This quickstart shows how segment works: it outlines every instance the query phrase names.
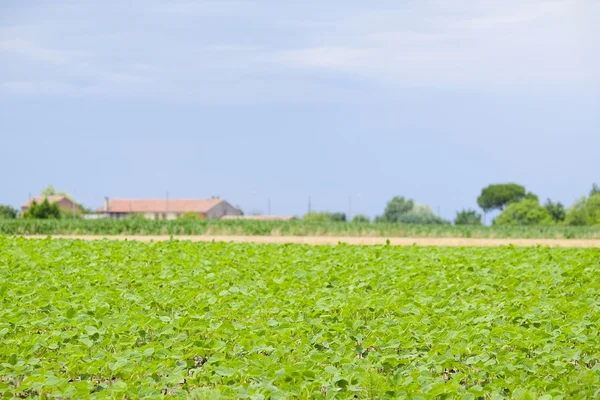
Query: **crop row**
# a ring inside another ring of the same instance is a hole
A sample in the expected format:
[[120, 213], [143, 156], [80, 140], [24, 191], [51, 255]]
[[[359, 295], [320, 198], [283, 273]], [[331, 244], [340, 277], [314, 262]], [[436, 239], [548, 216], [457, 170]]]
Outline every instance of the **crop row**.
[[370, 224], [329, 222], [285, 221], [232, 221], [216, 220], [190, 221], [178, 220], [174, 221], [126, 220], [33, 220], [18, 219], [14, 220], [0, 220], [0, 234], [16, 234], [20, 235], [35, 234], [49, 235], [53, 234], [156, 235], [273, 235], [300, 236], [365, 236], [388, 237], [438, 237], [477, 238], [511, 238], [600, 239], [600, 227], [542, 226], [525, 226], [521, 227], [507, 226], [471, 226], [425, 225], [378, 223]]
[[488, 249], [397, 247], [312, 246], [173, 242], [150, 243], [105, 241], [37, 240], [0, 236], [0, 393], [6, 397], [113, 398], [159, 398], [165, 395], [183, 398], [415, 398], [496, 398], [549, 399], [598, 397], [600, 393], [600, 280], [600, 251], [594, 250], [507, 247]]

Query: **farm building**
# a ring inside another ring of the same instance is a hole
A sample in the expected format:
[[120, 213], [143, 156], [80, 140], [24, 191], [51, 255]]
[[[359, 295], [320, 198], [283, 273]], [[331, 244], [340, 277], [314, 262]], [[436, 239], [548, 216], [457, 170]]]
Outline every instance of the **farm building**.
[[21, 212], [22, 214], [29, 209], [30, 205], [35, 201], [38, 204], [42, 203], [46, 198], [50, 204], [58, 203], [60, 208], [64, 211], [72, 211], [77, 205], [70, 199], [67, 196], [57, 195], [55, 196], [36, 196], [31, 198], [21, 205]]
[[100, 213], [111, 219], [120, 219], [125, 218], [131, 214], [142, 214], [148, 219], [160, 219], [173, 220], [186, 213], [197, 213], [201, 218], [210, 219], [218, 219], [228, 216], [236, 216], [243, 215], [242, 211], [234, 207], [222, 199], [112, 199], [105, 198], [104, 206], [97, 210]]

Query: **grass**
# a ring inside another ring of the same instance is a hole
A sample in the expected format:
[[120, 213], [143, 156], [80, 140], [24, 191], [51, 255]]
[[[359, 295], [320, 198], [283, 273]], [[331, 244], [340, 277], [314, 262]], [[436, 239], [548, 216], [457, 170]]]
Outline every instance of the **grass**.
[[160, 398], [164, 397], [207, 399], [227, 398], [270, 399], [296, 398], [531, 399], [593, 398], [600, 396], [600, 333], [600, 251], [550, 248], [451, 248], [267, 245], [170, 241], [157, 243], [63, 240], [31, 240], [0, 235], [0, 394], [8, 398]]
[[329, 222], [279, 221], [223, 221], [219, 220], [185, 221], [110, 220], [18, 220], [0, 220], [0, 234], [31, 235], [73, 234], [110, 235], [235, 235], [298, 236], [355, 236], [378, 237], [443, 237], [466, 238], [521, 238], [574, 239], [600, 239], [600, 227], [541, 226], [525, 227], [503, 227], [432, 225], [372, 224]]

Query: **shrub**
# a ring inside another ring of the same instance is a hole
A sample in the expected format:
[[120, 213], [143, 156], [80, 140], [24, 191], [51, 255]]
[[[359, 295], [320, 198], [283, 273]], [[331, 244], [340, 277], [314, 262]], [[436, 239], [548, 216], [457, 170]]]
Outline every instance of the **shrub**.
[[362, 214], [358, 214], [353, 217], [352, 222], [357, 223], [369, 223], [370, 221], [369, 217], [366, 216]]
[[554, 224], [554, 220], [546, 208], [542, 207], [539, 202], [532, 198], [526, 198], [518, 202], [509, 204], [503, 212], [498, 216], [494, 222], [494, 225], [550, 225]]
[[50, 203], [46, 197], [39, 205], [34, 199], [30, 205], [23, 215], [24, 218], [31, 219], [57, 219], [61, 218], [62, 214], [58, 203]]
[[457, 213], [454, 223], [456, 225], [467, 225], [478, 226], [482, 225], [482, 215], [478, 213], [474, 210], [470, 209], [468, 210], [463, 210]]
[[600, 225], [600, 192], [592, 192], [593, 194], [588, 198], [583, 198], [577, 201], [569, 210], [566, 217], [565, 223], [569, 225]]
[[185, 212], [187, 213], [180, 214], [178, 217], [178, 219], [183, 220], [193, 221], [202, 219], [201, 215], [195, 212]]
[[12, 207], [7, 205], [0, 205], [0, 219], [15, 219], [18, 213], [18, 211]]

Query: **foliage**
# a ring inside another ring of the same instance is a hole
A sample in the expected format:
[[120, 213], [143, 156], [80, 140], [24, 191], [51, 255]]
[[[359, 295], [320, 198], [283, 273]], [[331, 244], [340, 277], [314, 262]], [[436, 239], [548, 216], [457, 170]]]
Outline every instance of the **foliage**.
[[91, 209], [87, 208], [82, 205], [77, 203], [69, 194], [64, 191], [57, 191], [54, 186], [50, 184], [40, 192], [40, 196], [64, 196], [70, 200], [75, 203], [75, 210], [65, 210], [61, 209], [62, 218], [67, 218], [65, 219], [74, 218], [81, 218], [83, 214], [91, 214], [96, 212]]
[[24, 212], [23, 217], [27, 219], [59, 219], [62, 215], [60, 207], [58, 203], [50, 203], [46, 197], [42, 202], [38, 204], [35, 200], [31, 202], [29, 208]]
[[482, 215], [474, 210], [471, 209], [467, 210], [463, 210], [457, 213], [454, 223], [456, 225], [471, 225], [478, 226], [482, 225]]
[[405, 199], [405, 197], [400, 197], [396, 196], [387, 203], [385, 208], [383, 216], [378, 221], [382, 222], [386, 222], [395, 223], [400, 222], [402, 215], [404, 215], [413, 209], [414, 205], [414, 201], [409, 199]]
[[539, 197], [535, 194], [531, 192], [527, 192], [527, 193], [524, 197], [524, 199], [528, 199], [533, 200], [539, 203]]
[[50, 184], [40, 192], [41, 197], [42, 196], [64, 196], [72, 200], [70, 195], [63, 191], [57, 191], [54, 187], [54, 186]]
[[415, 203], [412, 199], [408, 199], [396, 196], [390, 200], [387, 204], [383, 215], [376, 218], [375, 223], [397, 223], [406, 224], [439, 225], [448, 224], [448, 222], [433, 213], [433, 212], [429, 206]]
[[600, 227], [584, 226], [505, 226], [472, 226], [430, 225], [387, 223], [378, 222], [369, 224], [360, 223], [314, 222], [302, 221], [218, 220], [206, 219], [199, 221], [173, 220], [147, 220], [143, 218], [117, 220], [111, 219], [85, 220], [80, 219], [40, 220], [17, 219], [13, 220], [0, 220], [0, 234], [29, 235], [64, 235], [75, 234], [98, 235], [250, 235], [297, 236], [341, 236], [396, 237], [443, 237], [466, 238], [515, 238], [600, 239]]
[[438, 216], [434, 214], [434, 213], [429, 206], [419, 204], [415, 204], [411, 210], [405, 213], [400, 215], [397, 222], [405, 224], [436, 225], [440, 225], [449, 224], [449, 222]]
[[0, 205], [0, 220], [3, 219], [14, 219], [18, 216], [18, 211], [12, 207], [8, 205]]
[[142, 213], [129, 213], [126, 218], [129, 220], [136, 221], [142, 221], [146, 220], [146, 218], [144, 214]]
[[193, 221], [202, 220], [202, 219], [201, 215], [195, 212], [187, 212], [178, 216], [178, 219], [182, 220], [186, 220]]
[[540, 205], [539, 202], [531, 198], [526, 198], [516, 203], [510, 203], [502, 213], [495, 219], [494, 224], [497, 225], [549, 225], [554, 223], [554, 221], [548, 210]]
[[559, 223], [564, 221], [566, 217], [566, 211], [562, 203], [559, 202], [555, 203], [548, 199], [544, 207], [548, 212], [556, 223]]
[[497, 209], [502, 210], [510, 203], [517, 202], [526, 196], [526, 192], [523, 186], [513, 183], [506, 184], [492, 184], [483, 189], [477, 200], [479, 206], [486, 212]]
[[334, 222], [342, 222], [346, 221], [346, 214], [337, 212], [331, 213], [333, 212], [318, 212], [312, 211], [303, 216], [303, 220], [313, 222], [325, 222], [329, 221]]
[[592, 196], [596, 194], [600, 193], [600, 187], [596, 184], [594, 183], [591, 191], [590, 192], [590, 196]]
[[367, 216], [362, 214], [358, 214], [354, 216], [352, 220], [353, 223], [368, 223], [370, 222], [370, 218]]
[[263, 245], [167, 241], [156, 243], [109, 241], [30, 240], [0, 236], [0, 395], [6, 398], [216, 398], [281, 399], [286, 398], [386, 399], [407, 398], [519, 399], [596, 398], [600, 384], [598, 352], [600, 316], [597, 250], [546, 248], [448, 248]]
[[588, 198], [584, 198], [575, 203], [572, 208], [568, 212], [566, 218], [565, 223], [569, 225], [600, 225], [600, 192], [596, 192]]

